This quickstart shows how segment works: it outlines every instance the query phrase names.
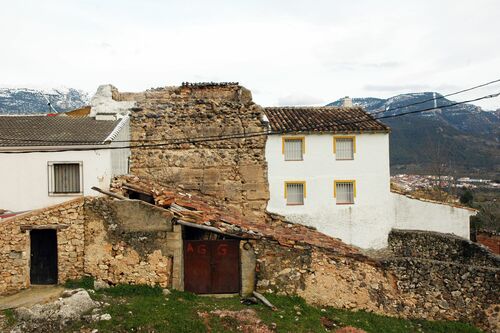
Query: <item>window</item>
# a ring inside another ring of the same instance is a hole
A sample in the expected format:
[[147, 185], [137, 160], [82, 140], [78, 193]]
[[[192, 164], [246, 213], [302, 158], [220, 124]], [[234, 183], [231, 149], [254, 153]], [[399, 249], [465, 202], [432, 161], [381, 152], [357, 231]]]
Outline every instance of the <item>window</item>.
[[82, 169], [82, 162], [48, 162], [49, 174], [49, 195], [66, 194], [79, 194], [83, 193], [82, 188], [83, 188]]
[[285, 161], [299, 161], [303, 160], [303, 155], [305, 152], [305, 141], [304, 137], [282, 137], [282, 151], [285, 157]]
[[336, 156], [336, 160], [354, 160], [354, 154], [356, 151], [355, 137], [353, 136], [347, 137], [334, 137], [334, 152]]
[[306, 186], [305, 182], [301, 181], [300, 182], [296, 181], [298, 182], [285, 182], [285, 197], [287, 200], [287, 205], [303, 205], [304, 203], [304, 199], [306, 195]]
[[356, 182], [353, 180], [348, 180], [344, 181], [334, 181], [334, 195], [337, 204], [353, 204], [356, 196]]

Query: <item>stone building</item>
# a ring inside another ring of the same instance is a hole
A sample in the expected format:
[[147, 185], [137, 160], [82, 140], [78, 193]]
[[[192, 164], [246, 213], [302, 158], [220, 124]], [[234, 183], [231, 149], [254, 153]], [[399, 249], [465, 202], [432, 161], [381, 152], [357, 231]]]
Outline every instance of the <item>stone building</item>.
[[[209, 196], [195, 196], [142, 179], [132, 176], [117, 179], [114, 184], [115, 199], [89, 197], [81, 198], [41, 210], [0, 221], [0, 234], [9, 236], [0, 238], [0, 263], [1, 267], [0, 294], [12, 293], [38, 283], [62, 283], [67, 280], [88, 276], [108, 284], [148, 284], [205, 294], [218, 293], [250, 294], [254, 291], [300, 296], [313, 303], [403, 317], [467, 321], [491, 331], [498, 327], [499, 271], [499, 259], [480, 246], [460, 238], [431, 233], [397, 232], [390, 239], [392, 256], [376, 259], [365, 256], [359, 250], [308, 227], [288, 222], [278, 215], [268, 215], [266, 220], [252, 219], [227, 212], [222, 201]], [[436, 253], [434, 244], [441, 244]]]

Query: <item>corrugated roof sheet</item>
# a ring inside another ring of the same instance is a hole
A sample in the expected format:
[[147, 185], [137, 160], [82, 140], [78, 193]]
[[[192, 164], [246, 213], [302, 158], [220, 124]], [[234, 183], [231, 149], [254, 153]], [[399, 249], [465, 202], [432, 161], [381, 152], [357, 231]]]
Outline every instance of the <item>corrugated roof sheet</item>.
[[97, 120], [93, 118], [85, 117], [43, 116], [0, 116], [0, 147], [6, 147], [29, 146], [49, 146], [72, 145], [91, 145], [104, 144], [104, 140], [108, 137], [120, 122], [120, 120]]
[[351, 132], [389, 132], [389, 127], [382, 123], [366, 112], [360, 107], [266, 107], [264, 109], [270, 125], [273, 132], [334, 132], [340, 133]]

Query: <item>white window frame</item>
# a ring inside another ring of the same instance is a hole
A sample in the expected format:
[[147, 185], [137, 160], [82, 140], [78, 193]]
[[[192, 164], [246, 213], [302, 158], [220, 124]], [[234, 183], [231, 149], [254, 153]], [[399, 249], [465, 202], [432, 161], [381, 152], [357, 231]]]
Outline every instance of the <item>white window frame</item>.
[[[289, 206], [300, 206], [305, 204], [306, 192], [306, 182], [304, 181], [285, 181], [284, 186], [284, 196], [286, 200], [286, 205]], [[288, 199], [289, 199], [288, 194], [288, 186], [290, 185], [302, 185], [303, 192], [302, 201], [303, 202], [289, 202]]]
[[[334, 197], [336, 200], [336, 204], [339, 205], [350, 205], [355, 204], [356, 196], [356, 180], [335, 180], [334, 183]], [[337, 193], [337, 185], [339, 185], [340, 184], [351, 184], [353, 188], [353, 192], [352, 201], [339, 201]]]
[[[334, 136], [333, 139], [333, 151], [336, 157], [336, 160], [342, 161], [346, 161], [353, 160], [356, 152], [356, 137], [354, 136]], [[345, 139], [353, 141], [352, 142], [352, 157], [348, 158], [343, 158], [345, 157], [339, 158], [339, 156], [341, 154], [337, 154], [337, 140], [347, 140]]]
[[[83, 195], [83, 187], [84, 183], [83, 178], [83, 161], [49, 161], [47, 165], [48, 165], [48, 196], [76, 196]], [[80, 183], [79, 192], [67, 192], [65, 193], [55, 192], [55, 184], [54, 169], [54, 165], [59, 165], [62, 164], [79, 164], [79, 177]]]
[[[302, 161], [304, 160], [305, 148], [305, 137], [303, 136], [290, 136], [288, 137], [282, 137], [282, 153], [284, 156], [284, 160], [287, 161]], [[301, 141], [301, 158], [299, 159], [295, 159], [287, 158], [286, 149], [286, 143], [288, 140], [292, 140]]]

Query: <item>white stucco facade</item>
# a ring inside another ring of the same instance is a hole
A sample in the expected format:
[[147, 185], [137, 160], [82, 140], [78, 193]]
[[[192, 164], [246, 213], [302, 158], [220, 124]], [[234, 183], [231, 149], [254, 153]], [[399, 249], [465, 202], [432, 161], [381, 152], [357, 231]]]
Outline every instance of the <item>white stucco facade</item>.
[[[0, 208], [16, 212], [41, 208], [63, 202], [75, 197], [86, 195], [99, 195], [90, 188], [96, 186], [104, 189], [109, 188], [110, 182], [113, 176], [128, 173], [128, 161], [130, 154], [130, 149], [101, 149], [108, 147], [126, 146], [127, 142], [112, 142], [98, 146], [98, 150], [91, 150], [97, 146], [21, 147], [1, 148], [4, 151], [20, 149], [28, 151], [32, 150], [63, 149], [87, 149], [82, 151], [11, 153], [0, 153]], [[80, 176], [82, 185], [80, 194], [49, 194], [49, 177], [50, 169], [48, 164], [52, 162], [75, 163], [82, 163]], [[120, 141], [129, 139], [129, 130], [128, 119], [124, 118], [110, 136], [110, 140]]]
[[[453, 233], [462, 237], [469, 238], [469, 216], [474, 213], [469, 210], [416, 200], [390, 192], [389, 139], [389, 133], [376, 133], [348, 134], [355, 137], [356, 149], [353, 160], [336, 160], [333, 148], [333, 133], [304, 135], [305, 149], [302, 161], [285, 161], [282, 148], [282, 135], [269, 135], [266, 145], [266, 158], [268, 165], [268, 174], [270, 197], [267, 207], [268, 211], [286, 216], [290, 221], [315, 227], [323, 233], [339, 238], [344, 242], [364, 248], [382, 248], [386, 246], [388, 234], [392, 228], [428, 230]], [[356, 194], [353, 204], [337, 204], [334, 195], [334, 181], [355, 180]], [[303, 205], [288, 205], [285, 196], [285, 182], [306, 182], [306, 194]]]
[[469, 222], [470, 216], [476, 214], [474, 210], [433, 202], [411, 198], [397, 193], [391, 193], [394, 210], [394, 228], [400, 229], [419, 230], [434, 231], [444, 233], [451, 233], [469, 240], [470, 236], [470, 229]]

